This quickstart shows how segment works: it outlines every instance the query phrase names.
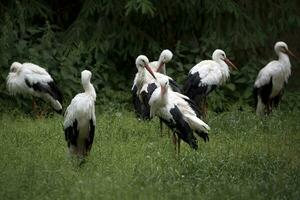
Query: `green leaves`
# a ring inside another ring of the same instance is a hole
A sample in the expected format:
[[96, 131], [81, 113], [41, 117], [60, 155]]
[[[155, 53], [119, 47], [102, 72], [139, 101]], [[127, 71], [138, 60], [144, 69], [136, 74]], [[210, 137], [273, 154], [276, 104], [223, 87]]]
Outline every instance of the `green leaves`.
[[149, 16], [153, 17], [155, 13], [155, 9], [151, 1], [147, 0], [128, 0], [125, 6], [125, 11], [126, 9], [125, 15], [127, 16], [131, 13], [133, 12], [140, 13], [143, 15], [151, 15]]
[[[150, 61], [157, 60], [160, 53], [163, 49], [168, 48], [174, 53], [173, 60], [167, 65], [167, 74], [183, 85], [189, 70], [201, 60], [210, 59], [213, 51], [217, 48], [223, 49], [229, 58], [239, 67], [239, 71], [232, 72], [230, 81], [213, 94], [209, 104], [216, 110], [223, 110], [231, 103], [236, 101], [251, 103], [252, 99], [252, 87], [258, 72], [270, 59], [275, 57], [273, 46], [275, 42], [285, 36], [296, 35], [300, 25], [299, 7], [296, 0], [286, 1], [276, 1], [268, 0], [260, 2], [256, 1], [251, 2], [228, 0], [191, 1], [171, 0], [160, 1], [142, 0], [75, 0], [70, 3], [63, 1], [55, 1], [47, 2], [28, 0], [26, 1], [6, 1], [1, 3], [0, 10], [0, 68], [1, 72], [0, 83], [0, 95], [5, 97], [0, 101], [8, 101], [5, 85], [5, 78], [13, 61], [28, 62], [33, 62], [47, 68], [60, 85], [66, 86], [62, 89], [67, 102], [81, 90], [80, 81], [80, 71], [84, 69], [90, 69], [93, 73], [95, 87], [101, 92], [108, 88], [112, 92], [103, 92], [104, 98], [115, 101], [107, 95], [115, 95], [114, 91], [129, 92], [136, 70], [134, 60], [138, 55], [143, 54], [147, 55]], [[287, 43], [295, 46], [291, 38]]]

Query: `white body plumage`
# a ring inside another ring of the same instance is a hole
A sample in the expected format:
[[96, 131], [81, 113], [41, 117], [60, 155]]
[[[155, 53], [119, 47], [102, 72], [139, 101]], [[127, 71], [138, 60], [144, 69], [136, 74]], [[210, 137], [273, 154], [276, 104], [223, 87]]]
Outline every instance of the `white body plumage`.
[[[196, 132], [196, 134], [204, 139], [204, 141], [209, 141], [208, 132], [210, 128], [207, 124], [200, 119], [200, 115], [199, 111], [195, 110], [195, 106], [191, 100], [186, 96], [176, 92], [171, 91], [169, 88], [169, 79], [158, 79], [160, 85], [152, 94], [149, 101], [150, 109], [150, 116], [152, 117], [157, 116], [164, 122], [172, 129], [174, 134], [177, 134], [179, 138], [184, 140], [187, 143], [194, 149], [198, 149], [197, 140], [193, 133]], [[180, 140], [179, 140], [178, 147], [178, 154], [179, 150]]]
[[267, 106], [269, 106], [268, 111], [269, 113], [273, 102], [270, 102], [275, 98], [280, 98], [285, 85], [288, 81], [289, 77], [291, 74], [291, 66], [288, 54], [293, 55], [288, 49], [287, 44], [283, 42], [277, 42], [274, 47], [275, 52], [278, 56], [278, 60], [271, 61], [263, 68], [259, 72], [254, 84], [254, 88], [257, 94], [257, 103], [256, 114], [260, 115], [264, 114]]
[[176, 105], [178, 107], [183, 116], [183, 118], [190, 126], [193, 130], [202, 131], [206, 133], [210, 130], [210, 128], [207, 124], [197, 117], [197, 115], [186, 100], [184, 99], [189, 99], [188, 97], [177, 92], [174, 92], [168, 89], [166, 89], [165, 94], [162, 95], [162, 91], [161, 87], [158, 87], [153, 93], [151, 96], [149, 103], [150, 107], [150, 111], [151, 117], [158, 116], [168, 120], [168, 121], [172, 121], [175, 122], [172, 115], [169, 110], [173, 109]]
[[93, 142], [94, 134], [96, 123], [95, 109], [96, 93], [94, 88], [90, 81], [92, 75], [90, 71], [84, 70], [81, 74], [81, 78], [84, 91], [83, 93], [78, 94], [72, 99], [71, 103], [67, 108], [65, 113], [64, 128], [66, 139], [67, 140], [70, 154], [80, 156], [78, 157], [86, 156], [90, 150]]
[[14, 62], [11, 66], [10, 72], [7, 78], [7, 86], [8, 90], [12, 95], [21, 94], [26, 95], [30, 95], [41, 98], [47, 102], [50, 102], [53, 108], [57, 111], [61, 111], [62, 109], [61, 103], [62, 97], [60, 92], [56, 86], [53, 79], [47, 71], [43, 68], [37, 65], [30, 63], [22, 63]]
[[204, 85], [209, 86], [216, 85], [214, 86], [219, 86], [224, 84], [228, 78], [229, 78], [230, 74], [229, 68], [227, 63], [231, 63], [226, 57], [226, 56], [225, 52], [219, 49], [217, 49], [213, 52], [212, 59], [213, 60], [204, 60], [199, 63], [192, 68], [189, 73], [189, 76], [198, 73], [199, 79], [198, 86], [201, 87]]

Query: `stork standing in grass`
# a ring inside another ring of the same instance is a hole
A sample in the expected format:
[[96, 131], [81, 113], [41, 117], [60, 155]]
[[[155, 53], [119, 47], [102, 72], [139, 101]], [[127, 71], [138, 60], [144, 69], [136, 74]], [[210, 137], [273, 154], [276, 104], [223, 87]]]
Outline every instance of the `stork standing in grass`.
[[143, 55], [141, 55], [137, 57], [136, 62], [136, 66], [138, 70], [138, 71], [135, 77], [133, 86], [131, 92], [132, 90], [132, 95], [134, 107], [137, 114], [143, 119], [149, 119], [150, 113], [150, 109], [148, 105], [148, 101], [150, 97], [151, 94], [157, 86], [156, 79], [160, 79], [162, 77], [167, 77], [169, 80], [173, 90], [176, 91], [180, 91], [180, 89], [178, 85], [172, 78], [165, 75], [157, 72], [153, 72], [151, 68], [148, 66], [150, 65], [149, 61], [147, 57]]
[[257, 103], [256, 112], [257, 115], [262, 115], [266, 113], [269, 114], [274, 106], [277, 106], [280, 100], [283, 93], [284, 86], [287, 84], [289, 76], [291, 75], [291, 66], [288, 54], [295, 57], [293, 53], [289, 50], [287, 44], [281, 41], [275, 44], [274, 49], [278, 56], [278, 60], [271, 61], [263, 68], [259, 72], [254, 85], [254, 95]]
[[87, 70], [81, 71], [81, 82], [85, 92], [78, 94], [72, 99], [71, 104], [67, 108], [65, 114], [64, 127], [65, 139], [66, 139], [69, 151], [70, 154], [76, 156], [81, 159], [88, 155], [91, 149], [93, 142], [96, 122], [95, 109], [96, 93], [94, 88], [90, 81], [92, 76], [91, 72]]
[[[62, 108], [61, 104], [62, 100], [62, 95], [60, 91], [56, 85], [55, 82], [48, 72], [43, 68], [37, 65], [30, 63], [24, 63], [22, 64], [18, 62], [15, 62], [11, 65], [9, 74], [7, 78], [7, 87], [9, 92], [14, 95], [17, 94], [29, 95], [40, 98], [49, 103], [50, 103], [54, 110], [61, 114]], [[35, 110], [36, 104], [33, 98], [33, 110]]]
[[[165, 77], [158, 80], [160, 86], [153, 92], [149, 101], [150, 109], [150, 113], [151, 117], [158, 116], [169, 128], [173, 130], [173, 135], [175, 147], [176, 150], [176, 142], [178, 146], [177, 150], [179, 155], [180, 151], [180, 143], [181, 139], [185, 142], [189, 144], [191, 148], [196, 149], [198, 148], [197, 139], [194, 134], [194, 132], [205, 141], [205, 142], [209, 140], [208, 133], [210, 127], [200, 119], [200, 114], [196, 107], [190, 99], [186, 96], [174, 91], [170, 90], [169, 84], [169, 80]], [[177, 134], [178, 139], [175, 138]]]
[[197, 103], [201, 111], [206, 115], [207, 109], [206, 96], [211, 92], [217, 87], [223, 85], [230, 76], [229, 71], [228, 65], [235, 69], [237, 69], [233, 63], [227, 58], [225, 52], [217, 48], [213, 53], [212, 60], [206, 60], [202, 61], [193, 67], [189, 72], [188, 77], [184, 85], [183, 90], [184, 94]]

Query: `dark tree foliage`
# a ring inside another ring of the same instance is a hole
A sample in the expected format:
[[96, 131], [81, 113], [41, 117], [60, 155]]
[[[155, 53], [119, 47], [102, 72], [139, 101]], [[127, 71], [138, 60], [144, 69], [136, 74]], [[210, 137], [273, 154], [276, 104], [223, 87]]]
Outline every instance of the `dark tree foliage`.
[[[13, 104], [6, 90], [5, 81], [10, 66], [13, 61], [26, 62], [32, 62], [46, 68], [54, 77], [61, 87], [67, 103], [81, 89], [80, 80], [80, 71], [87, 68], [93, 72], [93, 82], [99, 95], [97, 103], [112, 102], [123, 104], [130, 102], [130, 89], [136, 68], [134, 62], [136, 57], [140, 54], [146, 54], [150, 60], [157, 60], [162, 49], [169, 48], [174, 54], [173, 61], [167, 67], [168, 73], [182, 84], [190, 68], [198, 62], [204, 59], [210, 59], [212, 52], [217, 48], [223, 49], [239, 68], [239, 72], [233, 72], [231, 81], [211, 96], [210, 103], [213, 108], [222, 110], [234, 101], [251, 102], [252, 86], [259, 69], [265, 65], [267, 61], [274, 57], [273, 46], [276, 41], [283, 40], [287, 42], [292, 49], [299, 40], [300, 26], [300, 2], [296, 0], [283, 1], [277, 0], [252, 1], [244, 0], [192, 0], [188, 1], [174, 0], [110, 0], [38, 1], [32, 0], [8, 1], [0, 0], [0, 68], [1, 72], [0, 81], [0, 95], [3, 105]], [[18, 104], [26, 107], [30, 106], [30, 101], [25, 101], [21, 97], [15, 98]]]

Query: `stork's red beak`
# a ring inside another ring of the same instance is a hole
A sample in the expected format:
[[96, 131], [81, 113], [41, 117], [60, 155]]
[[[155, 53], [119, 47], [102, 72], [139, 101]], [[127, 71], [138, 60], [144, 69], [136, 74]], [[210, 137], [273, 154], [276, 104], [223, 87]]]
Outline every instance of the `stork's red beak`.
[[236, 70], [238, 70], [238, 69], [227, 57], [226, 59], [225, 57], [224, 62], [231, 67]]
[[153, 72], [150, 67], [146, 64], [145, 67], [150, 74], [152, 75], [155, 80], [156, 80], [156, 78]]
[[285, 48], [285, 52], [289, 55], [293, 57], [298, 61], [300, 61], [299, 58], [294, 55], [290, 50]]
[[160, 72], [160, 71], [164, 64], [164, 62], [160, 62], [160, 63], [156, 71], [156, 72]]
[[163, 96], [165, 94], [166, 90], [165, 86], [161, 85], [161, 95]]

